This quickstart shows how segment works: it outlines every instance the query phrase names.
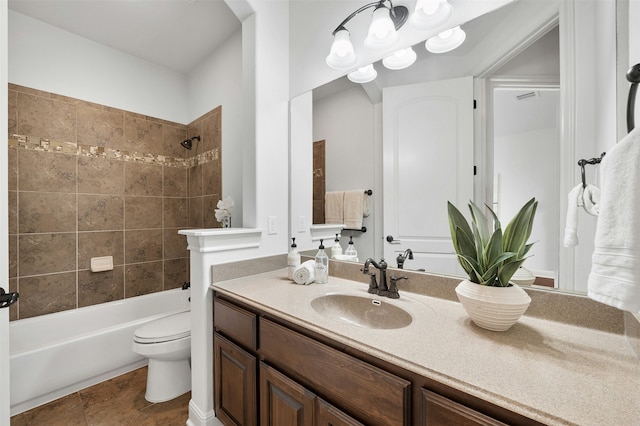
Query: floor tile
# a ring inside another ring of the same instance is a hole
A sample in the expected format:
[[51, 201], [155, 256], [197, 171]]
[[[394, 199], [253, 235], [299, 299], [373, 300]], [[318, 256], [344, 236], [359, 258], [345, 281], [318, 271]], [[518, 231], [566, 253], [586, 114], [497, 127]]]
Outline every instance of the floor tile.
[[82, 404], [77, 393], [72, 394], [61, 398], [36, 408], [10, 418], [10, 426], [38, 426], [42, 425], [51, 426], [87, 426], [85, 419]]

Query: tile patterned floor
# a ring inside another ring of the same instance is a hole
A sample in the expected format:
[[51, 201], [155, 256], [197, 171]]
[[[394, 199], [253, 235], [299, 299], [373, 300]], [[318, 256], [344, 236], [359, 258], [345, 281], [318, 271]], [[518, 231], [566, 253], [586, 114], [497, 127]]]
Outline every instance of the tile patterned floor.
[[146, 383], [147, 366], [123, 375], [72, 394], [31, 410], [17, 415], [11, 418], [11, 426], [147, 426], [163, 425], [162, 426], [185, 425], [188, 418], [188, 406], [191, 396], [190, 392], [168, 402], [153, 404], [144, 399]]

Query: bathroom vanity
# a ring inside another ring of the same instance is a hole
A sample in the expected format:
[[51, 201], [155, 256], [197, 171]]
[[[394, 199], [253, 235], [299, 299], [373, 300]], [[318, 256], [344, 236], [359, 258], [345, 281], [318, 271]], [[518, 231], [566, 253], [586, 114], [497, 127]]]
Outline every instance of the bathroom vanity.
[[[331, 276], [328, 284], [296, 285], [287, 280], [285, 269], [212, 284], [214, 303], [214, 400], [216, 414], [224, 424], [257, 425], [441, 425], [634, 424], [640, 416], [640, 401], [637, 397], [637, 385], [640, 381], [640, 364], [622, 335], [526, 316], [507, 332], [498, 333], [484, 330], [472, 324], [458, 302], [400, 289], [400, 299], [392, 300], [367, 293], [367, 284]], [[396, 320], [409, 314], [409, 320]]]

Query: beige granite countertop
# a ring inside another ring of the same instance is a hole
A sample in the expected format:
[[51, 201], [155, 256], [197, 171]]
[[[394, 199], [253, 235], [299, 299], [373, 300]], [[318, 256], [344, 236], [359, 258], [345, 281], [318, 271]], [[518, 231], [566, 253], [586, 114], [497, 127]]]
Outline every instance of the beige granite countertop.
[[[541, 422], [553, 425], [640, 425], [640, 363], [623, 335], [605, 332], [527, 316], [523, 317], [507, 332], [492, 332], [480, 328], [471, 323], [460, 303], [401, 290], [401, 299], [393, 300], [368, 294], [366, 284], [330, 276], [328, 284], [297, 285], [286, 279], [286, 270], [282, 269], [248, 277], [216, 283], [211, 288], [241, 301], [406, 369], [435, 380]], [[383, 330], [364, 328], [318, 314], [311, 306], [311, 300], [327, 293], [341, 293], [359, 295], [399, 306], [411, 313], [413, 320], [409, 327]]]

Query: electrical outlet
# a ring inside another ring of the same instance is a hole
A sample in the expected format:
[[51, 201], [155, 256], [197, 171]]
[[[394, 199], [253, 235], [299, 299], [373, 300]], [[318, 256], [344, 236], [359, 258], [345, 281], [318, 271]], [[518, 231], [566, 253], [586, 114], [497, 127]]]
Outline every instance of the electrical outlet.
[[299, 233], [303, 233], [306, 232], [306, 220], [305, 216], [299, 216], [298, 223], [298, 231]]
[[268, 234], [271, 235], [277, 234], [277, 217], [275, 216], [269, 216], [268, 219]]

